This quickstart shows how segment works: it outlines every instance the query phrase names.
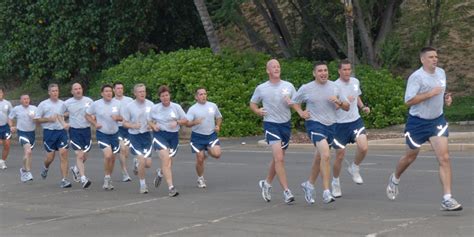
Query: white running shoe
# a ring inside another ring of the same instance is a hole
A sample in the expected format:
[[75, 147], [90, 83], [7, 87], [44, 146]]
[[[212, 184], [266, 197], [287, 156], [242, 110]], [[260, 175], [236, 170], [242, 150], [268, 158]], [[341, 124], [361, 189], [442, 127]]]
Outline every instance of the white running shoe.
[[128, 173], [124, 173], [126, 174], [123, 174], [122, 182], [128, 182], [132, 181], [132, 180]]
[[337, 200], [332, 196], [331, 192], [327, 191], [324, 191], [326, 192], [323, 192], [323, 202], [326, 204], [328, 204], [335, 201]]
[[30, 171], [27, 171], [26, 173], [27, 181], [33, 181], [33, 177]]
[[262, 192], [261, 193], [262, 197], [266, 202], [270, 202], [271, 200], [271, 190], [272, 186], [265, 181], [267, 180], [261, 180], [259, 181], [259, 185], [260, 187]]
[[441, 201], [441, 210], [446, 211], [461, 211], [463, 209], [462, 205], [458, 203], [455, 199], [451, 197], [450, 199], [446, 200], [443, 199], [442, 203]]
[[105, 190], [113, 190], [114, 188], [113, 184], [112, 186], [112, 181], [110, 177], [104, 177], [104, 181], [103, 188]]
[[70, 169], [71, 173], [73, 177], [73, 180], [76, 182], [80, 182], [80, 176], [79, 171], [77, 167], [78, 166], [71, 166]]
[[27, 182], [28, 180], [28, 175], [27, 177], [28, 172], [22, 168], [20, 168], [20, 178], [21, 182]]
[[175, 197], [179, 195], [179, 192], [177, 191], [175, 187], [171, 187], [173, 188], [169, 189], [169, 196], [171, 197]]
[[205, 188], [207, 187], [205, 181], [203, 177], [199, 177], [197, 180], [197, 187], [200, 188]]
[[394, 174], [392, 173], [389, 178], [389, 182], [386, 189], [386, 193], [387, 197], [391, 200], [395, 200], [398, 194], [399, 194], [398, 185], [399, 184], [395, 184], [393, 181]]
[[5, 170], [3, 169], [7, 169], [6, 162], [4, 160], [0, 159], [0, 169]]
[[142, 194], [147, 194], [148, 193], [148, 189], [146, 185], [142, 185], [144, 186], [140, 186], [140, 188], [139, 192]]
[[340, 181], [338, 180], [333, 179], [331, 184], [332, 186], [332, 193], [333, 197], [338, 198], [342, 196], [341, 186], [340, 185]]
[[163, 176], [161, 172], [161, 169], [158, 168], [156, 171], [156, 175], [154, 180], [154, 184], [155, 188], [158, 188], [161, 183]]
[[62, 181], [60, 183], [60, 187], [63, 188], [70, 188], [72, 186], [70, 182], [66, 179], [62, 179]]
[[310, 204], [314, 204], [315, 202], [314, 197], [313, 199], [314, 193], [314, 186], [307, 181], [306, 181], [302, 183], [301, 182], [301, 186], [304, 192], [304, 196], [307, 203]]
[[81, 180], [82, 188], [84, 189], [88, 188], [91, 184], [91, 182], [86, 176], [84, 180]]
[[291, 190], [288, 189], [284, 191], [283, 194], [285, 203], [288, 204], [292, 203], [295, 199], [292, 193], [291, 194]]
[[359, 166], [352, 163], [347, 169], [347, 170], [352, 177], [353, 181], [357, 184], [363, 184], [363, 180], [360, 174], [360, 170]]

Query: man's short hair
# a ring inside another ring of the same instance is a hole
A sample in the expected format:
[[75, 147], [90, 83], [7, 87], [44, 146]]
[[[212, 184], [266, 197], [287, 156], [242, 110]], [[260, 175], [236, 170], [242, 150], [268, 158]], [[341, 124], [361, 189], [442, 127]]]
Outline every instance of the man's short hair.
[[323, 61], [317, 61], [316, 63], [315, 61], [313, 68], [313, 72], [316, 68], [317, 67], [322, 65], [326, 65], [327, 67], [327, 63]]
[[143, 87], [147, 88], [146, 87], [145, 84], [141, 83], [137, 83], [139, 84], [135, 84], [133, 89], [134, 93], [138, 88]]
[[351, 64], [350, 60], [346, 59], [342, 59], [344, 60], [340, 60], [338, 65], [338, 69], [341, 69], [342, 68], [342, 64], [343, 65]]
[[109, 84], [104, 84], [103, 86], [102, 84], [101, 91], [102, 92], [104, 92], [105, 88], [111, 88], [109, 89], [113, 90], [113, 87]]
[[49, 92], [51, 88], [55, 87], [59, 88], [58, 84], [54, 83], [52, 83], [48, 85], [48, 90]]
[[168, 86], [166, 85], [161, 85], [158, 89], [158, 96], [161, 96], [162, 93], [166, 92], [170, 93], [170, 90]]
[[198, 87], [195, 91], [196, 96], [197, 95], [199, 90], [203, 89], [207, 91], [205, 87]]
[[425, 47], [423, 47], [420, 51], [420, 57], [422, 56], [427, 52], [433, 51], [437, 52], [437, 49], [433, 47], [429, 46]]
[[114, 89], [116, 85], [120, 85], [124, 86], [124, 84], [122, 82], [118, 81], [113, 83], [113, 87]]

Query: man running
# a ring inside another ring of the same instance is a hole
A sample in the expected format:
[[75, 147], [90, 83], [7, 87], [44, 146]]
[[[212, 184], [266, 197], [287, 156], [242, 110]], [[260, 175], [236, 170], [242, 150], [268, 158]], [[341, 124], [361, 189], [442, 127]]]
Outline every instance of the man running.
[[101, 87], [101, 93], [102, 99], [94, 101], [90, 107], [86, 111], [86, 118], [96, 129], [96, 138], [100, 149], [102, 150], [104, 158], [104, 183], [102, 187], [105, 190], [113, 190], [111, 175], [113, 171], [115, 160], [115, 156], [120, 150], [118, 135], [119, 126], [118, 122], [122, 120], [120, 113], [120, 104], [117, 100], [113, 99], [113, 89], [111, 85], [106, 84]]
[[179, 141], [179, 132], [180, 126], [187, 124], [186, 116], [181, 106], [178, 104], [171, 102], [171, 95], [168, 86], [163, 85], [158, 88], [158, 93], [161, 103], [155, 104], [152, 108], [148, 118], [148, 125], [153, 129], [153, 145], [154, 149], [159, 151], [159, 156], [161, 160], [161, 169], [156, 170], [155, 187], [159, 186], [164, 175], [167, 185], [168, 183], [169, 196], [173, 197], [179, 194], [174, 185], [173, 184], [171, 166], [172, 168], [173, 159], [177, 153]]
[[408, 79], [405, 95], [405, 104], [410, 107], [408, 117], [405, 128], [405, 133], [407, 148], [404, 156], [399, 160], [394, 173], [390, 174], [389, 183], [386, 189], [386, 193], [389, 199], [395, 200], [399, 192], [398, 187], [401, 175], [416, 159], [422, 144], [429, 141], [436, 155], [439, 165], [439, 174], [444, 194], [441, 203], [441, 210], [450, 211], [459, 211], [463, 209], [461, 204], [454, 199], [451, 193], [452, 174], [451, 165], [448, 149], [448, 124], [444, 117], [443, 108], [444, 104], [449, 107], [453, 101], [450, 93], [445, 93], [446, 89], [446, 76], [445, 71], [437, 66], [438, 60], [437, 49], [430, 47], [425, 47], [421, 49], [420, 56], [422, 67], [412, 73]]
[[92, 144], [90, 124], [86, 117], [86, 109], [92, 104], [93, 100], [88, 97], [83, 96], [83, 90], [81, 84], [77, 83], [74, 83], [71, 88], [71, 94], [74, 96], [65, 101], [66, 110], [69, 118], [69, 125], [70, 123], [69, 132], [70, 142], [71, 146], [75, 152], [76, 158], [76, 165], [69, 167], [73, 176], [73, 180], [76, 182], [81, 182], [83, 189], [87, 188], [91, 185], [91, 181], [85, 176], [85, 164], [84, 164], [88, 157], [87, 153], [89, 152]]
[[207, 101], [207, 93], [206, 89], [201, 87], [196, 90], [195, 95], [196, 103], [190, 107], [186, 115], [187, 123], [187, 127], [192, 127], [192, 131], [190, 143], [192, 149], [192, 153], [196, 153], [196, 160], [197, 186], [199, 188], [206, 188], [206, 183], [204, 177], [204, 162], [207, 157], [205, 153], [207, 151], [209, 155], [216, 159], [220, 159], [222, 152], [221, 153], [220, 143], [217, 134], [220, 131], [222, 122], [222, 116], [216, 104], [212, 102]]
[[135, 100], [127, 105], [126, 107], [121, 108], [121, 114], [123, 118], [123, 126], [128, 129], [130, 141], [130, 149], [132, 153], [137, 161], [134, 165], [134, 171], [136, 169], [140, 185], [139, 192], [143, 194], [148, 193], [148, 188], [145, 179], [145, 168], [150, 168], [152, 164], [151, 156], [152, 150], [152, 143], [151, 136], [147, 121], [150, 111], [153, 106], [152, 102], [146, 99], [146, 89], [145, 85], [140, 83], [134, 86], [134, 90]]
[[[304, 85], [299, 88], [294, 98], [294, 108], [302, 118], [306, 120], [305, 125], [308, 135], [315, 147], [315, 153], [310, 175], [307, 181], [303, 182], [301, 185], [305, 194], [305, 200], [310, 204], [314, 204], [314, 185], [319, 174], [321, 171], [323, 182], [323, 202], [327, 204], [336, 200], [332, 195], [329, 188], [330, 174], [330, 146], [333, 142], [335, 129], [336, 117], [336, 111], [341, 108], [348, 111], [350, 105], [341, 94], [336, 84], [329, 80], [329, 74], [327, 64], [319, 62], [314, 65], [313, 74], [315, 80]], [[301, 103], [306, 103], [306, 109], [304, 112], [301, 108]]]
[[3, 144], [3, 148], [2, 155], [0, 162], [0, 169], [5, 169], [7, 168], [6, 163], [7, 158], [9, 154], [10, 148], [11, 129], [8, 123], [8, 118], [9, 114], [12, 109], [12, 105], [11, 104], [8, 100], [4, 99], [4, 89], [0, 87], [0, 144]]
[[[124, 127], [122, 122], [119, 122], [119, 132], [120, 148], [121, 146], [119, 159], [121, 167], [122, 177], [122, 182], [129, 182], [132, 180], [128, 173], [127, 169], [127, 165], [129, 153], [129, 145], [130, 143], [128, 129]], [[120, 102], [120, 107], [125, 107], [134, 100], [129, 97], [124, 95], [124, 86], [122, 82], [115, 82], [113, 85], [113, 89], [115, 97], [113, 98]]]
[[41, 102], [38, 107], [37, 112], [34, 117], [36, 122], [40, 123], [43, 129], [43, 142], [44, 148], [47, 153], [41, 173], [42, 178], [46, 179], [49, 169], [49, 167], [55, 158], [56, 151], [59, 151], [60, 161], [60, 166], [62, 177], [60, 184], [60, 188], [71, 188], [71, 183], [67, 180], [68, 172], [68, 135], [66, 131], [70, 126], [64, 120], [64, 115], [66, 111], [66, 108], [63, 101], [59, 99], [59, 88], [57, 84], [50, 84], [48, 87], [49, 98]]
[[[280, 63], [275, 59], [267, 61], [266, 70], [269, 80], [257, 86], [250, 100], [250, 108], [254, 113], [263, 118], [263, 126], [266, 142], [271, 146], [272, 152], [272, 159], [270, 163], [268, 173], [265, 180], [259, 180], [259, 185], [262, 191], [262, 196], [265, 201], [271, 202], [271, 183], [277, 174], [280, 184], [284, 190], [283, 195], [285, 203], [289, 204], [296, 200], [288, 187], [287, 177], [285, 169], [285, 152], [288, 147], [291, 134], [291, 113], [290, 108], [291, 102], [291, 98], [296, 91], [293, 85], [289, 82], [285, 81], [280, 78], [281, 72]], [[261, 102], [263, 107], [258, 107]]]
[[332, 194], [335, 198], [341, 197], [342, 195], [341, 187], [339, 178], [343, 160], [345, 155], [345, 146], [349, 143], [357, 143], [357, 148], [354, 161], [349, 166], [347, 169], [351, 175], [353, 181], [357, 184], [363, 184], [363, 180], [360, 174], [360, 170], [359, 166], [367, 154], [368, 146], [367, 138], [364, 123], [359, 113], [359, 108], [366, 113], [370, 113], [370, 108], [364, 105], [360, 96], [362, 94], [359, 80], [351, 76], [351, 62], [347, 60], [342, 60], [339, 64], [338, 69], [339, 77], [335, 82], [339, 88], [342, 95], [348, 99], [350, 104], [350, 108], [347, 112], [339, 109], [336, 113], [337, 117], [335, 131], [335, 136], [333, 146], [336, 150], [336, 159], [333, 165]]
[[[34, 120], [35, 115], [37, 110], [37, 106], [30, 105], [30, 98], [28, 94], [23, 94], [20, 98], [20, 105], [14, 107], [9, 115], [9, 124], [11, 128], [12, 133], [17, 132], [19, 141], [19, 143], [23, 148], [24, 153], [23, 158], [23, 165], [20, 169], [20, 178], [21, 182], [33, 181], [33, 177], [31, 173], [32, 154], [32, 150], [35, 144], [35, 134], [36, 124]], [[16, 127], [14, 124], [14, 120], [16, 120]]]

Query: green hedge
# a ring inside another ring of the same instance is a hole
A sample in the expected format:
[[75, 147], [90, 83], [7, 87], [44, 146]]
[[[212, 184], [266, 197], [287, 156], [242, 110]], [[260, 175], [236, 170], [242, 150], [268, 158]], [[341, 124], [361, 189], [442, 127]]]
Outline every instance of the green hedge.
[[[92, 96], [98, 97], [101, 84], [122, 81], [129, 90], [137, 83], [143, 83], [147, 85], [148, 95], [153, 102], [158, 102], [157, 89], [161, 84], [167, 84], [172, 90], [172, 100], [180, 104], [186, 109], [194, 103], [194, 90], [201, 85], [207, 88], [209, 96], [209, 101], [213, 101], [219, 106], [224, 118], [223, 126], [221, 131], [223, 136], [238, 136], [253, 135], [261, 133], [261, 120], [251, 112], [248, 106], [250, 98], [256, 86], [267, 80], [265, 64], [272, 57], [268, 55], [257, 53], [225, 51], [221, 56], [214, 56], [209, 48], [199, 49], [181, 50], [166, 54], [160, 54], [150, 53], [146, 55], [140, 54], [132, 55], [125, 59], [118, 65], [103, 71], [93, 83], [90, 90]], [[364, 100], [372, 107], [373, 113], [365, 118], [367, 127], [382, 127], [403, 122], [406, 111], [402, 99], [404, 82], [398, 78], [393, 78], [387, 70], [375, 71], [367, 67], [359, 67], [357, 70], [364, 94]], [[282, 72], [282, 78], [293, 83], [297, 88], [312, 79], [312, 63], [302, 59], [281, 60]], [[332, 80], [337, 78], [337, 67], [335, 62], [329, 65]], [[292, 118], [295, 127], [301, 128], [301, 121], [295, 113]]]

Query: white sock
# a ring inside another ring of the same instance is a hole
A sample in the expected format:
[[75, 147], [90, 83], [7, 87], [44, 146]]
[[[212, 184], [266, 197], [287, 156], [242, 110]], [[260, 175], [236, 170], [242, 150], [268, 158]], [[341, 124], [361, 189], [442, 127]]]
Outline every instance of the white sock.
[[145, 186], [146, 184], [145, 179], [140, 179], [140, 184], [141, 186]]
[[353, 161], [352, 164], [353, 169], [354, 168], [358, 168], [360, 166], [356, 165]]
[[314, 185], [309, 182], [311, 181], [306, 181], [307, 186], [313, 189], [314, 189]]
[[112, 177], [109, 175], [105, 175], [104, 179], [105, 178], [110, 179]]
[[81, 176], [81, 180], [82, 182], [86, 182], [87, 180], [86, 176]]
[[444, 200], [449, 200], [452, 196], [452, 195], [448, 193], [449, 194], [446, 194], [443, 196]]
[[337, 177], [333, 177], [333, 182], [335, 182], [339, 183], [339, 177], [335, 178]]
[[158, 176], [162, 177], [163, 175], [161, 169], [159, 169], [158, 172]]
[[174, 187], [172, 184], [170, 187], [169, 185], [169, 190], [173, 189]]
[[198, 180], [204, 180], [203, 176], [198, 176]]
[[324, 190], [323, 194], [331, 194], [330, 190], [329, 189], [325, 189], [327, 190]]

